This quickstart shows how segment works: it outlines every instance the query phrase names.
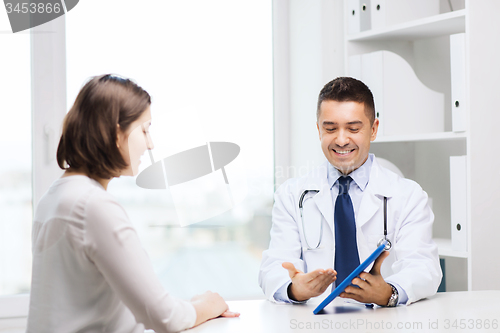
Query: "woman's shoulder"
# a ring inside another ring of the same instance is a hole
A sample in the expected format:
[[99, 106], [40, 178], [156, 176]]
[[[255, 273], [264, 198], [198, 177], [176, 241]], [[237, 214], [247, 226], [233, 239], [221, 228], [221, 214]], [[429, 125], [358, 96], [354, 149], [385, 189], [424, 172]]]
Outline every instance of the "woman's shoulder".
[[72, 176], [56, 179], [41, 199], [37, 207], [34, 219], [33, 228], [33, 243], [35, 252], [40, 252], [44, 249], [56, 244], [62, 237], [68, 241], [72, 248], [76, 248], [83, 244], [84, 238], [89, 225], [88, 208], [94, 202], [101, 202], [100, 206], [105, 210], [106, 201], [110, 200], [110, 196], [99, 183], [85, 176]]
[[93, 207], [97, 203], [101, 203], [97, 206], [105, 206], [111, 203], [115, 204], [116, 200], [96, 181], [86, 176], [79, 175], [64, 177], [56, 180], [41, 199], [36, 211], [35, 220], [46, 220], [52, 217], [57, 217], [66, 219], [80, 220], [84, 220], [89, 206]]
[[95, 220], [99, 216], [121, 215], [124, 214], [124, 209], [112, 194], [105, 190], [99, 182], [86, 176], [69, 176], [61, 179], [74, 178], [67, 181], [67, 190], [71, 191], [68, 198], [74, 197], [69, 200], [69, 206], [72, 206], [71, 210], [73, 215], [78, 215], [79, 218], [88, 222], [89, 216], [93, 216], [91, 220]]

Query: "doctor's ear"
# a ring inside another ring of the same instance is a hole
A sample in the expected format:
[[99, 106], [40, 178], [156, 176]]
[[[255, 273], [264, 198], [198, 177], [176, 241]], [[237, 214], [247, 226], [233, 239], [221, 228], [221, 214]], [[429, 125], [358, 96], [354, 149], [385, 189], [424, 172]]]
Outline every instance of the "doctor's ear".
[[371, 133], [370, 141], [374, 141], [376, 139], [378, 131], [379, 123], [379, 119], [375, 118], [375, 119], [372, 126]]

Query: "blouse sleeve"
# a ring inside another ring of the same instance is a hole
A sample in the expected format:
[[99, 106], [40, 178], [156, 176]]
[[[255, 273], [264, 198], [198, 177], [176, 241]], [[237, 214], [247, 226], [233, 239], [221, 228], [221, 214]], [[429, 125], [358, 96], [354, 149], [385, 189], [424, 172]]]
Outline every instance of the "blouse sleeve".
[[158, 333], [179, 331], [192, 327], [196, 319], [196, 312], [193, 305], [189, 302], [175, 298], [166, 292], [155, 273], [149, 258], [141, 244], [137, 234], [122, 206], [107, 194], [94, 196], [88, 202], [86, 212], [86, 223], [85, 246], [87, 255], [94, 263], [121, 300], [131, 310], [137, 321], [144, 324], [146, 328], [153, 329]]

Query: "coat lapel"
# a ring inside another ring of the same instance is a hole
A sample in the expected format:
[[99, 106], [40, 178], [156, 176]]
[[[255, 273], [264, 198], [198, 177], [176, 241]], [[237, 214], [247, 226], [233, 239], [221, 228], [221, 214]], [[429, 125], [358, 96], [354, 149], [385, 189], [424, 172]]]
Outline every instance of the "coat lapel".
[[313, 197], [313, 200], [323, 217], [327, 222], [333, 232], [333, 213], [332, 200], [327, 178], [328, 166], [328, 161], [325, 161], [322, 165], [315, 169], [313, 173], [308, 177], [308, 181], [304, 190], [316, 189], [320, 191]]
[[314, 197], [314, 201], [322, 215], [324, 217], [333, 232], [333, 221], [334, 217], [333, 212], [331, 192], [328, 185], [328, 182], [325, 182], [322, 187], [319, 193]]
[[392, 192], [391, 185], [385, 171], [380, 166], [374, 156], [372, 167], [371, 168], [369, 181], [364, 193], [363, 194], [356, 223], [357, 227], [361, 227], [371, 219], [379, 209], [383, 209], [383, 196], [390, 198], [392, 197]]

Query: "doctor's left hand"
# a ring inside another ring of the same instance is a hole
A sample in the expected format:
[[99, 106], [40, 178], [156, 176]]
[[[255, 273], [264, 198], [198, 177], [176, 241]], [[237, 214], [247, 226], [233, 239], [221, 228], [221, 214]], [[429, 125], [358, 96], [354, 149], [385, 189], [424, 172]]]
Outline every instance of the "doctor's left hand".
[[389, 299], [392, 294], [392, 290], [391, 285], [387, 284], [380, 273], [380, 269], [383, 261], [389, 255], [389, 251], [384, 251], [375, 261], [373, 266], [369, 273], [363, 272], [357, 277], [352, 280], [352, 284], [359, 286], [359, 289], [353, 286], [349, 286], [338, 296], [344, 298], [350, 298], [363, 303], [372, 303], [383, 306], [387, 305]]

